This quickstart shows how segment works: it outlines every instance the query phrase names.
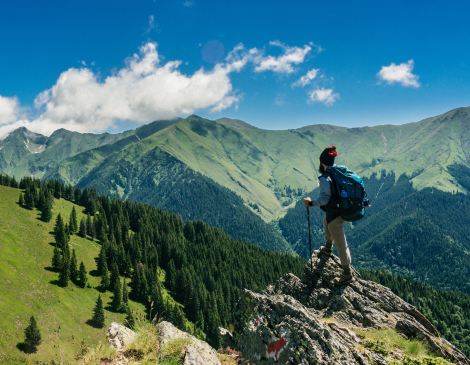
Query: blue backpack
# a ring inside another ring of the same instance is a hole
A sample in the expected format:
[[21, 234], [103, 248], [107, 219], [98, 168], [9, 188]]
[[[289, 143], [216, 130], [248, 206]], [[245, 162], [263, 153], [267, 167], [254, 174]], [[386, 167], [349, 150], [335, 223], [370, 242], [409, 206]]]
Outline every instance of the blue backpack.
[[369, 206], [369, 201], [364, 186], [364, 180], [358, 175], [344, 166], [335, 166], [330, 167], [327, 171], [332, 181], [332, 193], [335, 205], [339, 210], [341, 216], [344, 220], [352, 222], [361, 219], [364, 215], [365, 207]]

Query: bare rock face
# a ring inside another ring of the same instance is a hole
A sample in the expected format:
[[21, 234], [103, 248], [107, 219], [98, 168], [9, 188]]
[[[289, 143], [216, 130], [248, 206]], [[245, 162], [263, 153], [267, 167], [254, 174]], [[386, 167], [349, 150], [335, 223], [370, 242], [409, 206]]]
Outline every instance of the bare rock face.
[[112, 322], [108, 330], [108, 340], [111, 346], [112, 346], [119, 351], [123, 349], [128, 345], [134, 341], [136, 337], [136, 333], [132, 330], [116, 322]]
[[180, 330], [169, 322], [163, 321], [156, 325], [158, 335], [159, 347], [160, 349], [174, 341], [179, 340], [185, 340], [188, 342], [183, 346], [183, 350], [184, 365], [220, 365], [220, 362], [214, 349], [205, 342], [187, 333]]
[[312, 257], [312, 265], [306, 268], [304, 281], [292, 274], [287, 274], [263, 293], [246, 291], [252, 314], [240, 339], [238, 345], [248, 363], [313, 364], [388, 364], [393, 359], [400, 360], [403, 354], [399, 352], [389, 354], [367, 345], [363, 333], [368, 330], [392, 329], [405, 338], [422, 340], [433, 353], [453, 364], [470, 364], [469, 359], [447, 341], [441, 337], [433, 325], [414, 307], [397, 296], [389, 289], [379, 284], [361, 279], [354, 273], [355, 280], [350, 284], [338, 286], [335, 282], [342, 271], [338, 257], [324, 257], [315, 252]]

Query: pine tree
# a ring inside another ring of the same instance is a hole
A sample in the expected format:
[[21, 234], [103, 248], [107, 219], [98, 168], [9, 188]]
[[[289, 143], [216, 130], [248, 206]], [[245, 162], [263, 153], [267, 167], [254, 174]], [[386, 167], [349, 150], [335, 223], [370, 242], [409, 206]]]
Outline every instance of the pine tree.
[[59, 285], [63, 287], [67, 287], [68, 286], [68, 282], [70, 278], [70, 269], [69, 260], [64, 257], [63, 262], [62, 260], [62, 265], [61, 269], [59, 273]]
[[81, 288], [85, 288], [85, 287], [87, 283], [87, 273], [83, 262], [80, 263], [80, 264], [78, 276], [78, 284]]
[[54, 270], [58, 271], [61, 269], [62, 263], [63, 258], [62, 257], [61, 249], [60, 249], [56, 246], [55, 245], [54, 250], [51, 265], [51, 266]]
[[45, 222], [49, 222], [51, 220], [52, 216], [52, 202], [46, 201], [45, 201], [41, 209], [41, 212], [40, 219]]
[[23, 193], [20, 193], [18, 203], [21, 207], [24, 207], [25, 203], [24, 201], [24, 197]]
[[119, 278], [118, 278], [114, 285], [113, 292], [113, 296], [111, 306], [112, 310], [116, 312], [120, 312], [122, 309], [122, 297], [121, 284]]
[[78, 234], [80, 237], [85, 238], [87, 234], [86, 227], [86, 223], [84, 219], [82, 218], [80, 222]]
[[134, 329], [135, 325], [135, 320], [133, 316], [133, 314], [129, 306], [127, 306], [126, 309], [126, 314], [125, 323], [126, 327], [131, 328], [129, 329]]
[[37, 351], [37, 347], [40, 343], [41, 341], [41, 337], [40, 332], [35, 319], [33, 315], [30, 318], [30, 322], [28, 326], [24, 331], [25, 335], [24, 345], [27, 352], [35, 352]]
[[97, 270], [99, 275], [102, 275], [104, 271], [105, 266], [107, 271], [107, 261], [106, 250], [104, 245], [101, 245], [100, 253], [96, 262], [97, 264]]
[[25, 208], [32, 210], [34, 207], [35, 203], [35, 199], [32, 191], [31, 188], [27, 188], [24, 195], [24, 204]]
[[76, 207], [73, 207], [70, 215], [69, 222], [69, 230], [70, 234], [74, 234], [76, 233], [78, 229], [77, 218], [77, 214], [75, 208]]
[[78, 274], [77, 267], [77, 260], [75, 251], [73, 248], [71, 259], [69, 264], [70, 268], [70, 278], [75, 284], [77, 281]]
[[95, 327], [99, 328], [103, 328], [105, 319], [104, 309], [103, 307], [103, 303], [100, 295], [99, 295], [94, 308], [93, 312], [93, 316], [91, 320], [91, 322]]
[[105, 265], [103, 269], [103, 271], [101, 277], [100, 290], [104, 292], [105, 291], [110, 287], [110, 282], [109, 273], [107, 267], [107, 265]]
[[62, 217], [61, 217], [60, 213], [59, 213], [56, 219], [56, 221], [54, 229], [54, 234], [56, 245], [61, 248], [64, 248], [68, 241], [69, 240]]
[[115, 261], [113, 261], [111, 267], [110, 283], [110, 287], [114, 289], [118, 283], [120, 287], [119, 271], [118, 267]]
[[127, 284], [125, 279], [125, 277], [123, 281], [122, 296], [122, 300], [123, 306], [128, 306], [128, 295]]

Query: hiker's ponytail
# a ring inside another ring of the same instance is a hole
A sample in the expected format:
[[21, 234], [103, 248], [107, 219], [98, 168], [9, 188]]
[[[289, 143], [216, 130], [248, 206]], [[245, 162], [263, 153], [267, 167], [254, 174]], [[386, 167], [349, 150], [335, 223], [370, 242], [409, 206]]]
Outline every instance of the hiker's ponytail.
[[[338, 156], [338, 153], [335, 145], [331, 145], [323, 150], [320, 156], [320, 163], [325, 165], [328, 166], [333, 166], [335, 158]], [[322, 171], [322, 166], [320, 166], [320, 171]]]

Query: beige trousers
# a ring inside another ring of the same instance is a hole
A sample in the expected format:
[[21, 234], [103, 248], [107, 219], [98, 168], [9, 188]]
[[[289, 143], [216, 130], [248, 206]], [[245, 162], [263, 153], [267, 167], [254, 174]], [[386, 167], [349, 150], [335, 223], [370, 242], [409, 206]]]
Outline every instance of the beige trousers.
[[344, 221], [342, 217], [338, 217], [331, 221], [328, 225], [325, 217], [324, 223], [324, 227], [326, 242], [327, 247], [331, 247], [333, 242], [334, 242], [340, 257], [342, 267], [345, 269], [349, 269], [351, 264], [351, 257], [349, 248], [347, 242], [343, 227]]

